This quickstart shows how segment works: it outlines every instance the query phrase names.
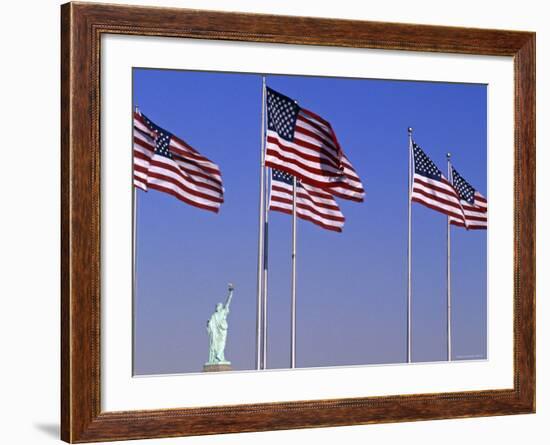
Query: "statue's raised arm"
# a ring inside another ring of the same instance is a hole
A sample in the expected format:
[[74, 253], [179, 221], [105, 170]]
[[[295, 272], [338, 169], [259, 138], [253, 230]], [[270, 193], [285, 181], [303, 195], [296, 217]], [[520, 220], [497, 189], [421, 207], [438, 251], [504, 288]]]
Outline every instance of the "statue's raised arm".
[[234, 287], [232, 283], [229, 283], [228, 286], [228, 296], [225, 303], [224, 308], [227, 310], [229, 310], [229, 308], [231, 301], [233, 297]]

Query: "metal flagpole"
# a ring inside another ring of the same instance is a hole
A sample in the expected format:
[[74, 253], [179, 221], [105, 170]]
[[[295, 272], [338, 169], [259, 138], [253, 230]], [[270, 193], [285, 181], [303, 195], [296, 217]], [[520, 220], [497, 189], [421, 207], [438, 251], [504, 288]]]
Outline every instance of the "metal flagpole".
[[135, 297], [136, 289], [136, 273], [137, 251], [137, 188], [132, 184], [133, 190], [133, 216], [132, 220], [133, 228], [132, 253], [133, 259], [132, 257], [133, 277], [133, 292]]
[[408, 244], [407, 253], [408, 257], [407, 286], [407, 362], [412, 363], [411, 354], [411, 299], [412, 295], [411, 278], [412, 239], [411, 235], [412, 221], [411, 203], [413, 172], [412, 170], [413, 166], [413, 143], [412, 134], [413, 130], [410, 126], [408, 129], [409, 143], [409, 158], [408, 181]]
[[267, 308], [268, 292], [268, 261], [269, 239], [268, 221], [269, 213], [269, 189], [270, 179], [267, 166], [265, 169], [265, 193], [264, 234], [263, 279], [263, 322], [262, 326], [263, 336], [262, 349], [263, 353], [262, 362], [262, 369], [267, 369], [267, 353], [268, 325], [268, 320], [267, 316], [268, 312]]
[[290, 365], [291, 369], [296, 367], [296, 228], [297, 224], [296, 211], [297, 185], [296, 177], [294, 175], [293, 180], [293, 196], [292, 219], [292, 263], [291, 286], [291, 344]]
[[[137, 294], [137, 269], [136, 271], [137, 262], [137, 197], [138, 199], [137, 188], [134, 184], [134, 173], [132, 167], [132, 173], [131, 182], [133, 190], [132, 203], [132, 279], [132, 321], [132, 341], [134, 357], [135, 357], [135, 302]], [[132, 360], [132, 374], [134, 374], [134, 360]], [[138, 112], [138, 107], [136, 106], [134, 111]]]
[[[137, 260], [137, 194], [137, 187], [133, 183], [133, 179], [132, 177], [133, 196], [132, 207], [133, 205], [132, 230], [132, 292], [133, 296], [132, 301], [132, 341], [134, 356], [135, 358], [135, 312], [137, 292], [137, 272], [136, 268]], [[132, 360], [132, 375], [135, 374], [134, 366], [135, 360]]]
[[265, 101], [266, 90], [265, 85], [265, 76], [262, 76], [262, 102], [261, 125], [261, 145], [260, 168], [260, 185], [259, 208], [258, 254], [257, 285], [257, 309], [256, 332], [256, 369], [261, 369], [262, 349], [262, 324], [261, 320], [262, 314], [263, 269], [264, 253], [264, 242], [265, 190]]
[[[450, 218], [448, 215], [447, 220], [447, 360], [450, 361], [453, 359], [451, 354], [452, 350], [451, 343], [451, 255], [450, 232]], [[451, 168], [451, 153], [447, 153], [448, 178], [451, 184], [453, 183]]]

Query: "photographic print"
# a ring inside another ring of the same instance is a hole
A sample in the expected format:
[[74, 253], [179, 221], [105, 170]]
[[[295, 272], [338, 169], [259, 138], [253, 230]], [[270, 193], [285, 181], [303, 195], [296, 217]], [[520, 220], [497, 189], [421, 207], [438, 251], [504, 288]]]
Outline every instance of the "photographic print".
[[134, 300], [133, 371], [135, 376], [346, 366], [487, 360], [487, 84], [434, 82], [152, 69], [133, 68], [133, 178], [128, 178], [128, 187], [134, 187]]
[[61, 437], [68, 442], [90, 442], [533, 413], [535, 406], [535, 36], [532, 32], [132, 6], [71, 3], [61, 6]]

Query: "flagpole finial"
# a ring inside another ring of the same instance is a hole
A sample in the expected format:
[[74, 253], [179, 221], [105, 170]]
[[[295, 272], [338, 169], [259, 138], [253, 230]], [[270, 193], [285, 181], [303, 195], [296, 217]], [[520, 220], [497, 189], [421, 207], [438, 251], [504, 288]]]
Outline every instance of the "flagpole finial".
[[451, 153], [449, 151], [446, 155], [446, 156], [449, 161], [451, 157]]
[[413, 128], [412, 127], [408, 127], [407, 131], [408, 131], [409, 134], [412, 134], [413, 130]]

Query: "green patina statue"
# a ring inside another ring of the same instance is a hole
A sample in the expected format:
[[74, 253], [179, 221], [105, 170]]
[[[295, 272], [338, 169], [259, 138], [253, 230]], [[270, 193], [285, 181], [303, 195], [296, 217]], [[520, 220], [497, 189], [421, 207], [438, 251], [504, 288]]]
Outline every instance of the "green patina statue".
[[216, 310], [207, 322], [207, 331], [209, 335], [209, 360], [205, 365], [230, 365], [230, 362], [225, 359], [224, 351], [226, 344], [228, 327], [227, 318], [231, 301], [233, 296], [234, 286], [230, 283], [228, 286], [228, 295], [225, 304], [219, 303], [216, 306]]

